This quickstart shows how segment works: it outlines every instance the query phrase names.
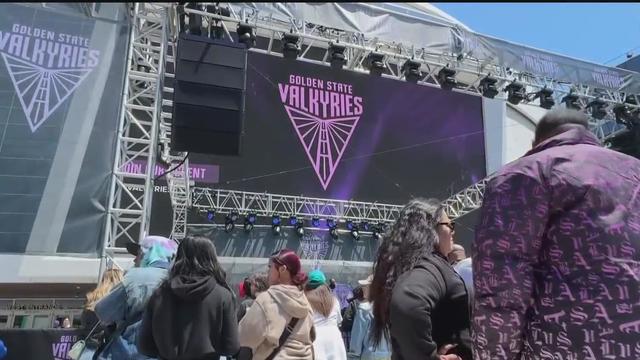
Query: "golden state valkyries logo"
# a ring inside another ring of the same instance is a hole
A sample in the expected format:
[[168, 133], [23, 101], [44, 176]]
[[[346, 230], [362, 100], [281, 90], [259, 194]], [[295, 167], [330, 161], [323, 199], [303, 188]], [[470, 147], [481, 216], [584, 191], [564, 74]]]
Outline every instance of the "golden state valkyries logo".
[[100, 52], [89, 48], [89, 39], [75, 35], [55, 32], [50, 30], [18, 24], [13, 24], [10, 31], [0, 31], [0, 52], [5, 64], [32, 132], [36, 131], [65, 100], [73, 93], [80, 84], [98, 64]]

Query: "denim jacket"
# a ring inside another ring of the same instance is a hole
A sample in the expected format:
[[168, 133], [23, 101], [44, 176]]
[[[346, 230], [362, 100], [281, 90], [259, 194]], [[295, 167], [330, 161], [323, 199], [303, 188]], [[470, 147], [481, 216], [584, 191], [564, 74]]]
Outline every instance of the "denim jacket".
[[375, 360], [385, 360], [391, 358], [391, 351], [387, 341], [384, 337], [378, 347], [376, 348], [370, 338], [370, 329], [373, 318], [372, 305], [370, 302], [361, 302], [358, 307], [351, 332], [350, 347], [348, 353], [348, 359]]
[[95, 312], [104, 324], [116, 324], [118, 329], [125, 327], [120, 336], [115, 339], [111, 339], [98, 358], [102, 360], [136, 360], [149, 358], [138, 353], [136, 345], [136, 338], [143, 312], [149, 299], [154, 291], [167, 276], [168, 262], [156, 262], [148, 267], [130, 269], [124, 277], [122, 282], [118, 285], [104, 298], [95, 305]]

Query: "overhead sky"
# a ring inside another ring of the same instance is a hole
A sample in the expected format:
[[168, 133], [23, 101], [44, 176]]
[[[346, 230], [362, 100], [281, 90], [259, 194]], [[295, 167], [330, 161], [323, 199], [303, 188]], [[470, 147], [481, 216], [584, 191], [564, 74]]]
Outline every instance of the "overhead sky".
[[640, 54], [640, 3], [431, 3], [460, 21], [476, 32], [513, 42], [601, 64], [615, 66], [626, 60], [626, 53], [631, 50], [636, 55]]

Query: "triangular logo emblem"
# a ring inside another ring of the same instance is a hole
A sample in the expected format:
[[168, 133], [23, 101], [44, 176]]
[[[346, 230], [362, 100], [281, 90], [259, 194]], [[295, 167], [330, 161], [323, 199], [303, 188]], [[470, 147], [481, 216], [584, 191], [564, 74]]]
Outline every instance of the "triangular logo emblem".
[[331, 180], [361, 116], [346, 117], [327, 119], [323, 119], [293, 107], [285, 105], [287, 113], [311, 163], [325, 191]]
[[47, 69], [11, 55], [1, 53], [19, 99], [32, 132], [36, 131], [49, 117], [74, 91], [93, 69]]

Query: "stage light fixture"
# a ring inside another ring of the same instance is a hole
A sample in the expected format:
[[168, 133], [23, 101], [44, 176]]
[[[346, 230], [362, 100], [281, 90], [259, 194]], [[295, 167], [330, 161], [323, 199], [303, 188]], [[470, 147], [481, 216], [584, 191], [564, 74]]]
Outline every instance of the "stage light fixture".
[[213, 222], [215, 218], [215, 210], [213, 209], [211, 209], [207, 211], [207, 219], [209, 222]]
[[228, 216], [228, 217], [232, 222], [236, 222], [237, 221], [239, 217], [239, 213], [236, 211], [232, 211]]
[[218, 7], [218, 14], [224, 17], [231, 17], [231, 12], [229, 7]]
[[455, 78], [456, 71], [447, 67], [444, 67], [438, 72], [437, 77], [438, 82], [441, 88], [446, 90], [450, 90], [456, 86], [457, 82]]
[[335, 220], [331, 219], [327, 219], [327, 226], [328, 226], [330, 230], [329, 231], [330, 235], [333, 239], [337, 239], [338, 237], [337, 224]]
[[235, 222], [232, 218], [232, 216], [228, 214], [225, 219], [225, 230], [226, 232], [230, 232], [234, 230], [235, 226]]
[[353, 228], [350, 232], [353, 239], [357, 241], [358, 240], [360, 239], [360, 235], [358, 230], [357, 228]]
[[493, 98], [500, 93], [498, 89], [497, 90], [497, 85], [498, 79], [494, 78], [489, 75], [488, 75], [480, 81], [479, 85], [481, 94], [485, 97], [494, 99]]
[[613, 108], [613, 112], [615, 116], [616, 120], [617, 123], [625, 125], [626, 124], [631, 122], [632, 120], [632, 114], [628, 106], [624, 104], [616, 104]]
[[566, 108], [568, 109], [581, 110], [581, 106], [579, 101], [580, 97], [579, 96], [572, 93], [570, 93], [561, 99], [562, 103], [564, 103]]
[[280, 235], [281, 231], [281, 219], [279, 215], [273, 215], [272, 218], [272, 230], [275, 236], [276, 235]]
[[282, 44], [283, 48], [282, 49], [284, 58], [289, 59], [296, 59], [300, 52], [300, 48], [298, 45], [299, 40], [299, 36], [295, 34], [291, 33], [285, 33], [282, 39]]
[[[189, 30], [189, 34], [198, 35], [202, 35], [202, 16], [196, 14], [190, 13], [188, 14], [189, 24], [188, 23]], [[200, 7], [199, 3], [192, 2], [186, 4], [186, 9], [197, 10], [201, 10], [201, 5]]]
[[338, 234], [337, 228], [333, 228], [329, 230], [330, 235], [332, 238], [333, 239], [338, 239], [339, 235]]
[[256, 42], [256, 37], [254, 33], [253, 28], [249, 24], [243, 23], [238, 24], [236, 32], [237, 32], [239, 42], [245, 44], [247, 48], [255, 47]]
[[365, 60], [364, 65], [369, 71], [370, 75], [379, 76], [383, 73], [387, 66], [384, 63], [384, 54], [376, 52], [372, 52], [367, 55]]
[[407, 59], [400, 69], [404, 75], [406, 81], [414, 84], [418, 82], [422, 77], [422, 73], [420, 69], [421, 67], [421, 63], [411, 59]]
[[304, 224], [302, 220], [299, 220], [295, 226], [297, 235], [300, 237], [304, 236]]
[[549, 89], [545, 87], [538, 92], [537, 92], [535, 96], [539, 98], [540, 106], [545, 109], [550, 109], [555, 105], [555, 101], [553, 97], [553, 90]]
[[331, 68], [337, 69], [341, 69], [347, 62], [346, 57], [344, 54], [346, 47], [342, 45], [335, 43], [330, 43], [328, 50], [330, 61]]
[[519, 104], [522, 100], [526, 99], [526, 95], [525, 86], [522, 84], [514, 81], [508, 85], [504, 89], [508, 94], [507, 101], [515, 105]]
[[380, 233], [380, 229], [378, 227], [374, 227], [372, 231], [372, 238], [376, 240], [381, 240], [382, 238], [381, 234]]
[[257, 215], [254, 213], [250, 213], [246, 216], [246, 220], [253, 224], [257, 221]]
[[328, 228], [333, 229], [331, 228], [336, 228], [337, 226], [336, 221], [333, 219], [328, 219], [326, 220], [327, 226]]
[[605, 102], [598, 98], [596, 98], [596, 99], [590, 102], [587, 106], [591, 111], [591, 115], [593, 118], [601, 120], [602, 119], [607, 115], [607, 110], [606, 112], [607, 105]]
[[317, 228], [321, 227], [320, 226], [320, 219], [316, 217], [313, 217], [312, 220], [312, 227]]
[[361, 221], [360, 228], [364, 231], [368, 231], [370, 230], [370, 226], [368, 222], [364, 221], [362, 223]]
[[253, 230], [254, 226], [255, 225], [247, 220], [249, 219], [246, 219], [244, 225], [244, 230], [245, 232], [249, 232]]
[[290, 226], [293, 226], [297, 225], [298, 221], [296, 217], [297, 216], [290, 216], [289, 221]]
[[348, 230], [353, 230], [355, 227], [353, 221], [349, 220], [346, 222], [346, 226]]

